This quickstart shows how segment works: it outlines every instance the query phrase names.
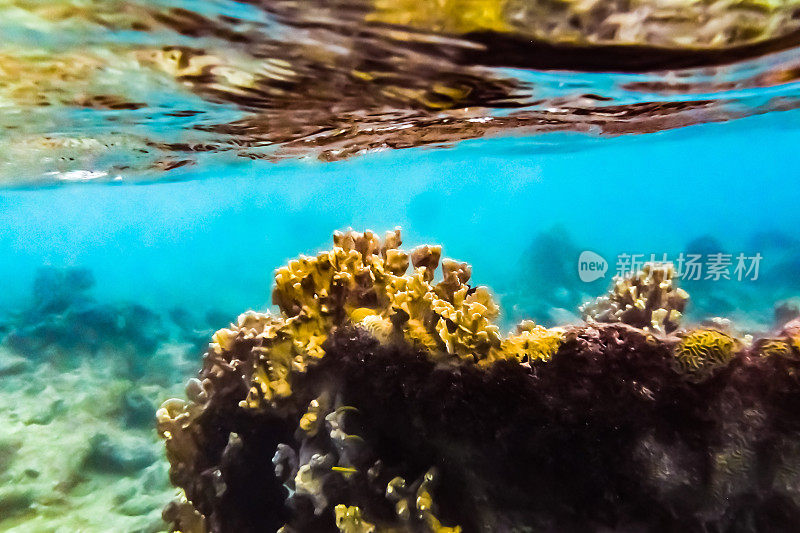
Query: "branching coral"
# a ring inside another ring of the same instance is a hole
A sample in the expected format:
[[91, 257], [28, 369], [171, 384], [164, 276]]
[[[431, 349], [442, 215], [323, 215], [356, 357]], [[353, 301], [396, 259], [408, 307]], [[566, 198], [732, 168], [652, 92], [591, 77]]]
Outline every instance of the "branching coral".
[[[259, 355], [252, 370], [252, 385], [247, 401], [251, 407], [257, 407], [262, 400], [271, 401], [291, 395], [290, 375], [294, 372], [304, 372], [310, 364], [324, 356], [322, 345], [331, 330], [346, 323], [353, 323], [370, 331], [378, 338], [388, 342], [396, 334], [424, 347], [438, 359], [458, 358], [480, 361], [491, 361], [503, 356], [499, 328], [492, 323], [499, 311], [487, 289], [467, 285], [471, 273], [468, 265], [450, 260], [442, 262], [442, 281], [433, 285], [434, 274], [441, 259], [441, 247], [422, 246], [407, 254], [397, 249], [401, 242], [400, 230], [388, 233], [382, 242], [373, 232], [334, 234], [334, 249], [314, 257], [301, 257], [276, 272], [273, 299], [285, 318], [273, 318], [266, 315], [248, 314], [232, 329], [222, 329], [214, 335], [212, 349], [219, 355], [230, 349], [238, 338], [250, 341]], [[406, 274], [410, 261], [414, 272]]]
[[688, 294], [675, 286], [675, 273], [672, 264], [646, 263], [641, 270], [624, 277], [615, 277], [613, 286], [609, 293], [582, 307], [581, 311], [584, 317], [599, 322], [615, 323], [620, 322], [640, 328], [650, 329], [656, 332], [671, 332], [677, 329], [683, 311], [688, 299]]
[[[792, 341], [795, 330], [787, 325], [777, 338], [748, 343], [722, 331], [708, 328], [672, 333], [688, 296], [673, 286], [671, 268], [651, 265], [628, 279], [616, 280], [611, 295], [587, 307], [588, 324], [549, 329], [524, 321], [510, 336], [502, 336], [493, 322], [499, 312], [487, 289], [469, 285], [469, 265], [441, 258], [441, 247], [420, 247], [409, 254], [400, 250], [400, 232], [395, 230], [380, 241], [373, 232], [335, 234], [333, 251], [295, 260], [277, 271], [274, 296], [280, 315], [249, 312], [214, 335], [199, 376], [187, 386], [188, 401], [168, 400], [158, 412], [159, 433], [165, 438], [171, 478], [186, 498], [170, 505], [163, 514], [175, 531], [192, 532], [374, 533], [542, 530], [745, 531], [755, 522], [761, 530], [790, 531], [800, 517], [800, 485], [785, 482], [800, 466], [794, 444], [800, 435], [800, 362]], [[434, 274], [441, 262], [441, 282]]]

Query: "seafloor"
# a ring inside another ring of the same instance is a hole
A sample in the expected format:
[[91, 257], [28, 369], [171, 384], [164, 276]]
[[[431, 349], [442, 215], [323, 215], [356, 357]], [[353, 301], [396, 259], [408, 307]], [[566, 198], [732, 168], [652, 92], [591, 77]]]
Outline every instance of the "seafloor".
[[[163, 531], [166, 527], [160, 516], [164, 503], [176, 495], [169, 482], [163, 452], [154, 430], [154, 411], [160, 402], [182, 392], [181, 381], [194, 372], [202, 349], [199, 338], [207, 335], [202, 321], [195, 324], [176, 310], [173, 321], [167, 321], [142, 306], [133, 304], [115, 305], [98, 302], [91, 295], [94, 281], [88, 269], [42, 269], [38, 272], [27, 307], [5, 318], [0, 329], [3, 340], [0, 344], [0, 452], [0, 530], [14, 532]], [[186, 330], [179, 336], [169, 330], [179, 331], [176, 322]]]

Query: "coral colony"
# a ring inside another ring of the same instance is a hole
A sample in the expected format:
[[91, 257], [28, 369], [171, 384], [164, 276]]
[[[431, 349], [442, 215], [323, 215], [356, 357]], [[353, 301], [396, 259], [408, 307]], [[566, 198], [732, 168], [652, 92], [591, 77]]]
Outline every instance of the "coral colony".
[[671, 265], [649, 264], [625, 278], [616, 278], [609, 294], [582, 307], [584, 323], [547, 329], [526, 320], [507, 336], [494, 323], [500, 311], [486, 288], [470, 285], [469, 265], [441, 258], [441, 246], [422, 246], [409, 253], [400, 250], [401, 237], [398, 229], [381, 240], [372, 231], [335, 233], [333, 250], [294, 260], [276, 272], [273, 299], [281, 314], [246, 312], [232, 326], [215, 332], [198, 376], [186, 385], [187, 400], [169, 399], [157, 412], [158, 429], [165, 442], [172, 482], [182, 490], [182, 498], [165, 507], [164, 518], [182, 533], [272, 531], [285, 533], [686, 531], [691, 532], [797, 531], [800, 517], [800, 320], [790, 321], [771, 338], [740, 337], [724, 319], [691, 329], [680, 324], [688, 293], [676, 287]]

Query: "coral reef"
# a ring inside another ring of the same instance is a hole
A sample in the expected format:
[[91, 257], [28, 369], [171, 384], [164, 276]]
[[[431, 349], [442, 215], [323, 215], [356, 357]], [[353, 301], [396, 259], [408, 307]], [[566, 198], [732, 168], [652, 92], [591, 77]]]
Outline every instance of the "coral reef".
[[724, 321], [697, 329], [679, 329], [678, 319], [689, 297], [675, 286], [670, 266], [651, 264], [625, 278], [615, 279], [609, 296], [586, 307], [588, 323], [548, 329], [526, 321], [506, 337], [494, 323], [498, 310], [486, 288], [471, 286], [469, 265], [442, 258], [440, 246], [424, 246], [405, 253], [398, 229], [381, 240], [372, 232], [334, 234], [334, 250], [295, 260], [276, 272], [273, 298], [281, 314], [244, 313], [233, 325], [215, 333], [198, 377], [187, 384], [187, 400], [170, 399], [157, 411], [158, 429], [165, 441], [172, 482], [184, 491], [163, 513], [175, 532], [266, 531], [303, 532], [644, 531], [793, 531], [800, 520], [800, 487], [794, 474], [800, 466], [800, 327], [793, 321], [773, 336], [752, 340], [723, 329]]
[[670, 333], [677, 328], [688, 298], [688, 294], [676, 286], [674, 267], [671, 263], [664, 264], [646, 263], [642, 270], [625, 277], [615, 277], [612, 289], [609, 293], [581, 307], [581, 312], [585, 319], [592, 321], [611, 323], [621, 322], [635, 327], [660, 332]]
[[[680, 277], [680, 287], [692, 295], [691, 304], [685, 308], [683, 322], [700, 323], [722, 316], [736, 323], [737, 327], [757, 336], [762, 336], [800, 314], [799, 290], [793, 273], [800, 262], [800, 248], [796, 239], [780, 232], [763, 232], [755, 231], [748, 240], [745, 250], [752, 254], [757, 250], [768, 259], [760, 262], [758, 272], [741, 273], [744, 279], [739, 279], [735, 270], [740, 249], [727, 246], [716, 238], [706, 235], [692, 238], [682, 247], [662, 252], [663, 262], [668, 258], [675, 262], [672, 284]], [[583, 282], [575, 272], [575, 261], [583, 250], [592, 249], [591, 242], [578, 242], [566, 228], [555, 226], [536, 233], [517, 261], [516, 273], [494, 279], [492, 286], [502, 303], [504, 324], [511, 325], [530, 317], [547, 326], [579, 323], [575, 311], [582, 303], [593, 299], [603, 291], [608, 282], [605, 276], [591, 282]], [[710, 275], [703, 263], [714, 257], [730, 257], [732, 262], [727, 277]], [[611, 264], [617, 255], [616, 272], [628, 267], [623, 256], [647, 250], [600, 250]]]

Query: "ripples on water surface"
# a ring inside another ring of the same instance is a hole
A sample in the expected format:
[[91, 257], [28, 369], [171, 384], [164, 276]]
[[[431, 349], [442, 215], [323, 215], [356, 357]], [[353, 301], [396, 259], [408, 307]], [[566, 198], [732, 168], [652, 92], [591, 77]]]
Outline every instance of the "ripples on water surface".
[[796, 2], [744, 1], [545, 2], [462, 0], [408, 2], [322, 1], [207, 2], [69, 2], [3, 1], [0, 53], [0, 180], [5, 185], [35, 185], [63, 181], [180, 179], [189, 167], [207, 162], [301, 158], [338, 160], [377, 150], [423, 146], [447, 146], [467, 138], [560, 131], [613, 135], [642, 133], [796, 107], [800, 59], [792, 48], [800, 36]]

